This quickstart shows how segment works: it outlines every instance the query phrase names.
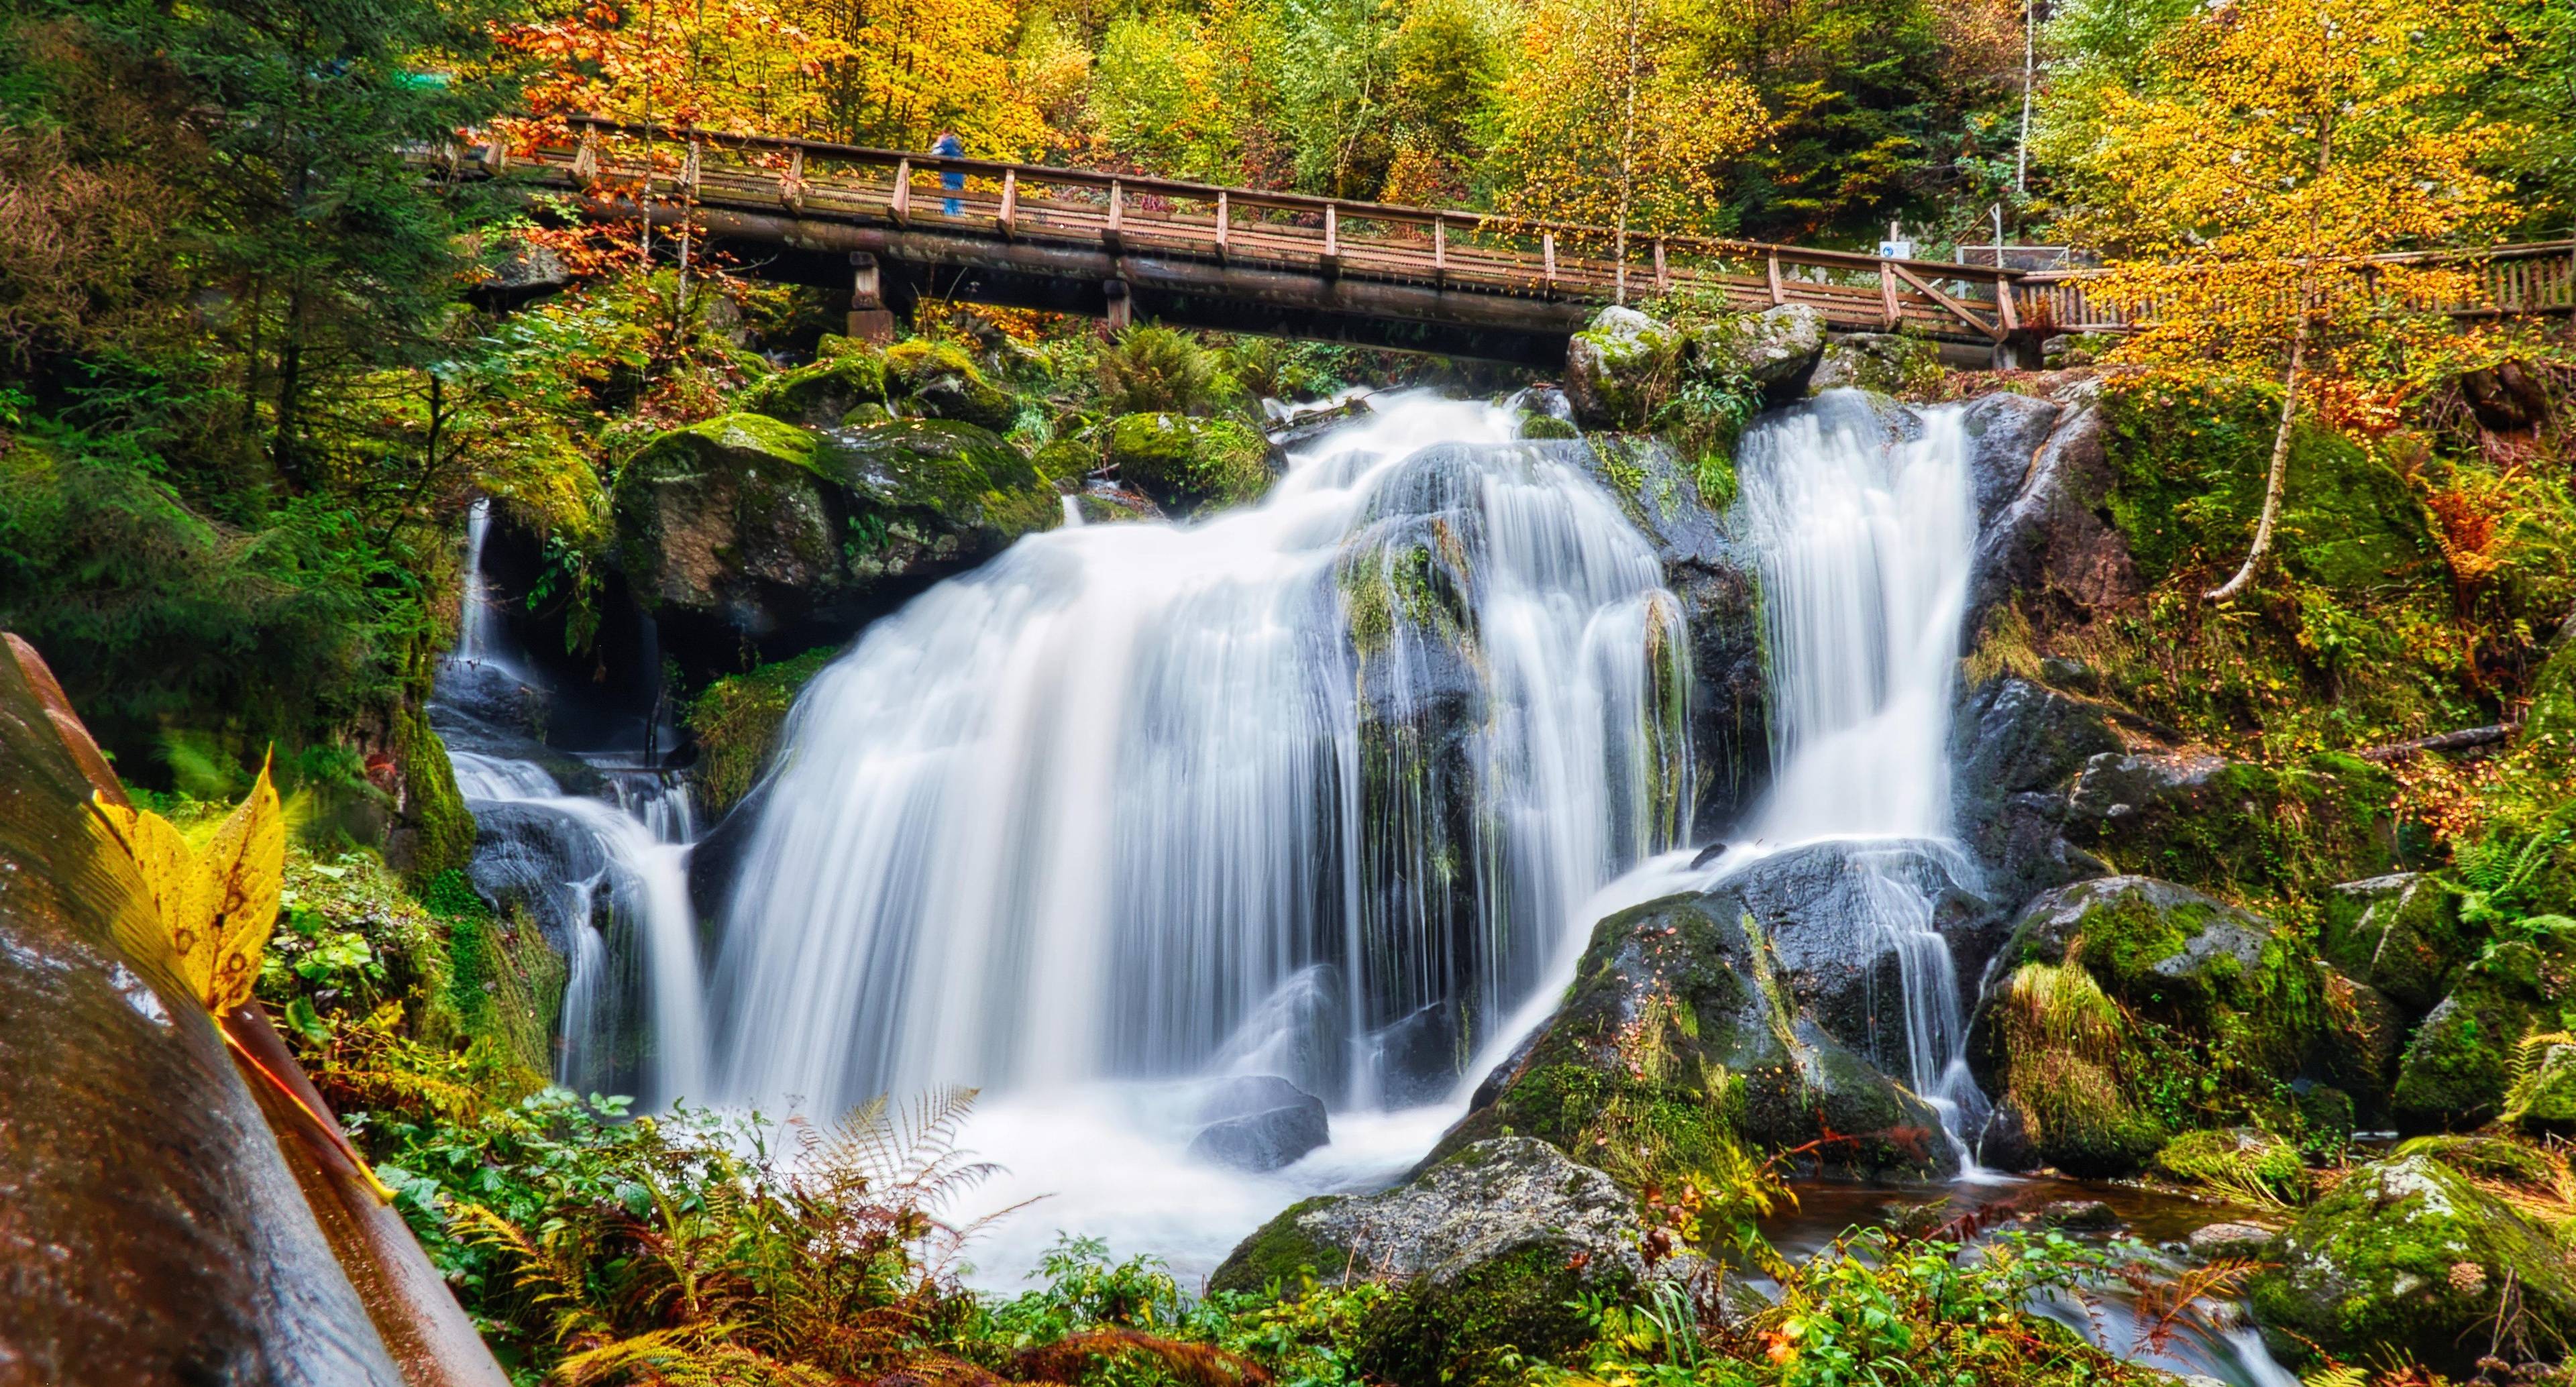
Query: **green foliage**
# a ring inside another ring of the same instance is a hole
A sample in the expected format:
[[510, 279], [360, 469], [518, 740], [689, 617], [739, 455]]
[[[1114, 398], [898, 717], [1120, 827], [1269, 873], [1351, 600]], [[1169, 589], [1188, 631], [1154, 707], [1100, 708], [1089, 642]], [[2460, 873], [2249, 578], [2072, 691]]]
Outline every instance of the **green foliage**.
[[1185, 333], [1154, 325], [1139, 324], [1124, 331], [1097, 359], [1101, 407], [1116, 414], [1163, 413], [1202, 415], [1212, 414], [1240, 397], [1241, 388], [1227, 371], [1225, 359]]

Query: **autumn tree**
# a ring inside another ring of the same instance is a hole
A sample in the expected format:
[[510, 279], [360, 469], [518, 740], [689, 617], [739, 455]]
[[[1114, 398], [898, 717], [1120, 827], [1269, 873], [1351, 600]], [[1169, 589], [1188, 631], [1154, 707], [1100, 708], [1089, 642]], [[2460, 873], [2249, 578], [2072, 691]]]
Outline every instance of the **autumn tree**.
[[2239, 0], [2177, 21], [2146, 45], [2125, 80], [2104, 80], [2069, 94], [2066, 111], [2043, 128], [2077, 209], [2067, 229], [2116, 257], [2093, 293], [2130, 311], [2140, 324], [2121, 351], [2134, 361], [2281, 371], [2284, 390], [2257, 529], [2240, 570], [2206, 596], [2223, 601], [2246, 589], [2271, 546], [2294, 424], [2304, 406], [2349, 398], [2359, 365], [2409, 324], [2409, 311], [2470, 293], [2470, 276], [2453, 266], [2372, 260], [2387, 252], [2477, 243], [2498, 221], [2500, 184], [2480, 166], [2508, 132], [2441, 99], [2473, 81], [2493, 60], [2460, 0]]
[[1704, 12], [1682, 0], [1540, 0], [1524, 30], [1519, 61], [1500, 89], [1501, 134], [1493, 154], [1499, 209], [1514, 216], [1612, 226], [1624, 300], [1627, 247], [1632, 236], [1711, 230], [1724, 211], [1717, 180], [1721, 161], [1749, 147], [1767, 128], [1759, 98], [1739, 76], [1698, 63], [1692, 25]]

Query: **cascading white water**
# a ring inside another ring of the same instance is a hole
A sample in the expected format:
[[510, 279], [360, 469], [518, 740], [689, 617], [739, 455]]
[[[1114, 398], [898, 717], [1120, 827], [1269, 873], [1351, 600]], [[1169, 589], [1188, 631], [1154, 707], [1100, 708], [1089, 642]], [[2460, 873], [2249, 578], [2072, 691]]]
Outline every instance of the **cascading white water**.
[[[495, 690], [520, 691], [543, 682], [502, 649], [493, 632], [484, 557], [490, 522], [489, 501], [477, 500], [471, 509], [458, 642], [441, 676], [430, 714], [451, 745], [450, 758], [460, 797], [487, 819], [498, 805], [539, 816], [581, 837], [597, 861], [593, 870], [567, 874], [551, 856], [527, 863], [516, 884], [551, 897], [562, 920], [568, 972], [558, 1031], [557, 1081], [584, 1092], [612, 1088], [611, 1075], [640, 1078], [649, 1098], [660, 1103], [704, 1093], [707, 1051], [703, 983], [685, 873], [686, 853], [696, 834], [686, 788], [672, 776], [607, 757], [587, 763], [614, 802], [566, 792], [554, 774], [501, 738], [456, 700], [492, 705]], [[620, 990], [641, 990], [652, 1034], [650, 1060], [639, 1068], [611, 1058], [635, 1023], [609, 1003]], [[612, 949], [595, 921], [594, 905], [605, 899], [610, 921], [623, 926], [624, 950]], [[477, 868], [494, 867], [487, 847]]]
[[[1739, 847], [1714, 864], [1713, 882], [1781, 848], [1824, 840], [1887, 839], [1935, 852], [1958, 880], [1973, 880], [1973, 866], [1955, 844], [1947, 748], [1959, 640], [1977, 531], [1960, 409], [1902, 410], [1855, 392], [1837, 392], [1758, 421], [1739, 446], [1736, 526], [1758, 558], [1770, 675], [1774, 785]], [[1920, 888], [1892, 869], [1897, 853], [1852, 852], [1848, 869], [1861, 874], [1870, 918], [1859, 925], [1882, 932], [1896, 958], [1901, 982], [1909, 1086], [1940, 1112], [1953, 1138], [1984, 1115], [1984, 1102], [1964, 1064], [1965, 1029], [1955, 964]]]
[[1470, 1052], [1530, 992], [1581, 900], [1639, 856], [1669, 846], [1688, 817], [1682, 623], [1650, 550], [1597, 485], [1538, 446], [1513, 444], [1509, 412], [1417, 394], [1306, 449], [1264, 504], [1194, 524], [1115, 523], [1034, 535], [976, 573], [938, 586], [879, 624], [799, 698], [730, 904], [716, 983], [719, 1096], [744, 1101], [795, 1097], [826, 1111], [879, 1094], [960, 1082], [1020, 1093], [1085, 1080], [1262, 1068], [1349, 1103], [1420, 1101], [1444, 1094]]

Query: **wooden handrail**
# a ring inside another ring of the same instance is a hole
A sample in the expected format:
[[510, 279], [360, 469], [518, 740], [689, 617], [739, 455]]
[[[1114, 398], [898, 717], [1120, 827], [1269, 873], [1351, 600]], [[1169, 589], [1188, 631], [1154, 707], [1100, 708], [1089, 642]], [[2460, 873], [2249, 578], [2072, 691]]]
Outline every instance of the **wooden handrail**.
[[[1075, 168], [920, 153], [791, 137], [759, 135], [698, 127], [644, 126], [598, 116], [567, 117], [573, 127], [654, 141], [717, 140], [739, 147], [823, 155], [856, 164], [904, 169], [912, 173], [946, 173], [1089, 188], [1214, 202], [1222, 195], [1234, 206], [1432, 227], [1444, 224], [1580, 241], [1615, 241], [1616, 228], [1441, 208], [1341, 199]], [[1671, 248], [1718, 256], [1782, 261], [1825, 268], [1875, 272], [1882, 264], [1895, 264], [1927, 278], [1994, 283], [2022, 281], [2035, 272], [1921, 259], [1883, 259], [1875, 254], [1726, 238], [1673, 234], [1657, 237]]]

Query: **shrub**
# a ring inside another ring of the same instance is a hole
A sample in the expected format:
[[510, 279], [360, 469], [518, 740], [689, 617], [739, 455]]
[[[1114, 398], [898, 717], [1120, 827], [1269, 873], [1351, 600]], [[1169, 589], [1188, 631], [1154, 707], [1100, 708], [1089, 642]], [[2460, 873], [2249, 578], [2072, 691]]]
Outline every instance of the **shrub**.
[[1100, 356], [1097, 368], [1103, 407], [1116, 414], [1163, 412], [1200, 415], [1212, 414], [1241, 395], [1242, 387], [1225, 371], [1221, 358], [1184, 333], [1155, 325], [1137, 325], [1126, 330]]

